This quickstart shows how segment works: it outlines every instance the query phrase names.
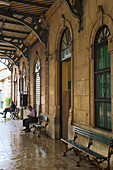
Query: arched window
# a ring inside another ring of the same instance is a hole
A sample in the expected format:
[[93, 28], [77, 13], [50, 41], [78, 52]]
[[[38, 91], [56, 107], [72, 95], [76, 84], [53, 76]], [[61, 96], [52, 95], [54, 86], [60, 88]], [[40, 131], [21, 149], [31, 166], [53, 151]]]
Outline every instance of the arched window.
[[14, 82], [14, 101], [16, 105], [17, 103], [17, 78], [16, 71], [15, 69]]
[[110, 33], [110, 32], [107, 26], [105, 25], [99, 28], [95, 37], [94, 46], [94, 95], [95, 113], [95, 126], [101, 128], [108, 130], [111, 130], [111, 68], [110, 59], [110, 55], [108, 51], [108, 42], [107, 38], [109, 37]]
[[70, 32], [68, 28], [63, 32], [61, 43], [61, 61], [62, 61], [71, 57], [71, 54], [69, 50], [69, 43], [71, 40]]
[[37, 61], [35, 67], [35, 108], [37, 113], [39, 113], [40, 109], [40, 63], [41, 62]]
[[20, 100], [22, 108], [24, 106], [27, 106], [27, 92], [26, 79], [26, 70], [24, 66], [23, 67], [22, 80], [22, 87], [21, 100]]
[[23, 69], [22, 82], [22, 89], [23, 93], [26, 93], [27, 89], [26, 88], [26, 71], [24, 67]]

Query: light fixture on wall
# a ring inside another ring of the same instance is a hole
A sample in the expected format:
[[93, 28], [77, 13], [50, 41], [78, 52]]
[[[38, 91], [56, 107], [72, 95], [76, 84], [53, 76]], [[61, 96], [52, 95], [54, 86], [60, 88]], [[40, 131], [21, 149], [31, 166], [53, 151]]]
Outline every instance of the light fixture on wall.
[[10, 6], [11, 2], [7, 1], [4, 1], [0, 0], [0, 5]]
[[48, 53], [48, 51], [45, 51], [44, 53], [46, 56], [45, 61], [48, 61], [49, 60], [49, 56], [52, 61], [53, 55]]

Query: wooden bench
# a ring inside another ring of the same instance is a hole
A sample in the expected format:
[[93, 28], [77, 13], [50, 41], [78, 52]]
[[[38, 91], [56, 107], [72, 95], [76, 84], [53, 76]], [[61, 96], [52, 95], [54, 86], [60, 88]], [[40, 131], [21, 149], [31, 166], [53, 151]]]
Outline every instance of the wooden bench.
[[35, 134], [36, 131], [38, 131], [38, 136], [39, 138], [41, 133], [42, 133], [46, 135], [47, 136], [48, 136], [46, 132], [46, 128], [48, 124], [48, 117], [45, 116], [41, 114], [39, 114], [38, 117], [38, 122], [37, 123], [33, 123], [33, 127], [34, 129], [33, 133]]
[[19, 108], [15, 108], [15, 111], [10, 112], [10, 117], [13, 119], [17, 118], [18, 119], [19, 119], [18, 115], [19, 111]]
[[[105, 161], [107, 161], [107, 168], [104, 169], [109, 170], [110, 170], [110, 158], [113, 153], [113, 138], [107, 137], [103, 135], [98, 134], [94, 132], [89, 131], [76, 126], [73, 126], [74, 138], [73, 140], [67, 139], [60, 139], [65, 143], [66, 149], [66, 151], [65, 151], [63, 156], [66, 156], [66, 153], [71, 150], [73, 149], [75, 153], [79, 155], [78, 162], [77, 160], [77, 165], [75, 166], [80, 166], [80, 162], [86, 158], [90, 160], [91, 162], [96, 164], [98, 168], [98, 170], [102, 168], [100, 168], [100, 164], [101, 164]], [[107, 156], [101, 155], [101, 152], [100, 154], [90, 149], [90, 148], [93, 144], [93, 140], [95, 140], [105, 144], [108, 145], [108, 152]], [[77, 139], [79, 135], [81, 135], [88, 138], [88, 142], [87, 146], [84, 146], [76, 142], [76, 138]], [[68, 145], [73, 146], [70, 148], [68, 148]]]
[[29, 128], [31, 129], [35, 128], [33, 126], [34, 123], [38, 123], [39, 118], [40, 117], [36, 116], [36, 121], [34, 122], [30, 122], [29, 124]]

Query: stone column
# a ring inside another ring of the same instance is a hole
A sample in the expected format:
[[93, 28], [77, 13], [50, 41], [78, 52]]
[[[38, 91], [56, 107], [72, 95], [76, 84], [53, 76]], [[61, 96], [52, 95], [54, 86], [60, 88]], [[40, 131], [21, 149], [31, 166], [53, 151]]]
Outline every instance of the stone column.
[[45, 114], [49, 114], [49, 61], [45, 61]]
[[30, 63], [28, 59], [28, 74], [26, 82], [27, 89], [28, 99], [27, 97], [28, 100], [27, 102], [29, 106], [30, 102]]
[[89, 65], [89, 126], [93, 126], [94, 127], [95, 126], [94, 113], [94, 50], [93, 45], [91, 45], [86, 49], [88, 49], [88, 53]]
[[59, 88], [59, 76], [57, 75], [61, 75], [59, 73], [59, 69], [60, 65], [59, 67], [60, 62], [59, 59], [60, 61], [59, 54], [59, 50], [57, 50], [56, 52], [55, 50], [54, 56], [55, 70], [55, 79], [54, 77], [55, 85], [54, 91], [55, 95], [55, 100], [54, 111], [54, 115], [53, 115], [55, 119], [55, 139], [59, 139], [60, 135], [59, 137], [60, 131], [60, 108], [59, 93], [60, 89]]

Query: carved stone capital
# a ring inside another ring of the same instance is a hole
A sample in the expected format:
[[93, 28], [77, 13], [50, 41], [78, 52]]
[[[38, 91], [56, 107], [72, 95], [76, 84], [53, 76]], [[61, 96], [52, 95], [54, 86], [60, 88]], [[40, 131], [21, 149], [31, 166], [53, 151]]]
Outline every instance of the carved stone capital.
[[87, 47], [88, 53], [88, 59], [91, 60], [94, 58], [94, 49], [92, 45], [91, 45]]

